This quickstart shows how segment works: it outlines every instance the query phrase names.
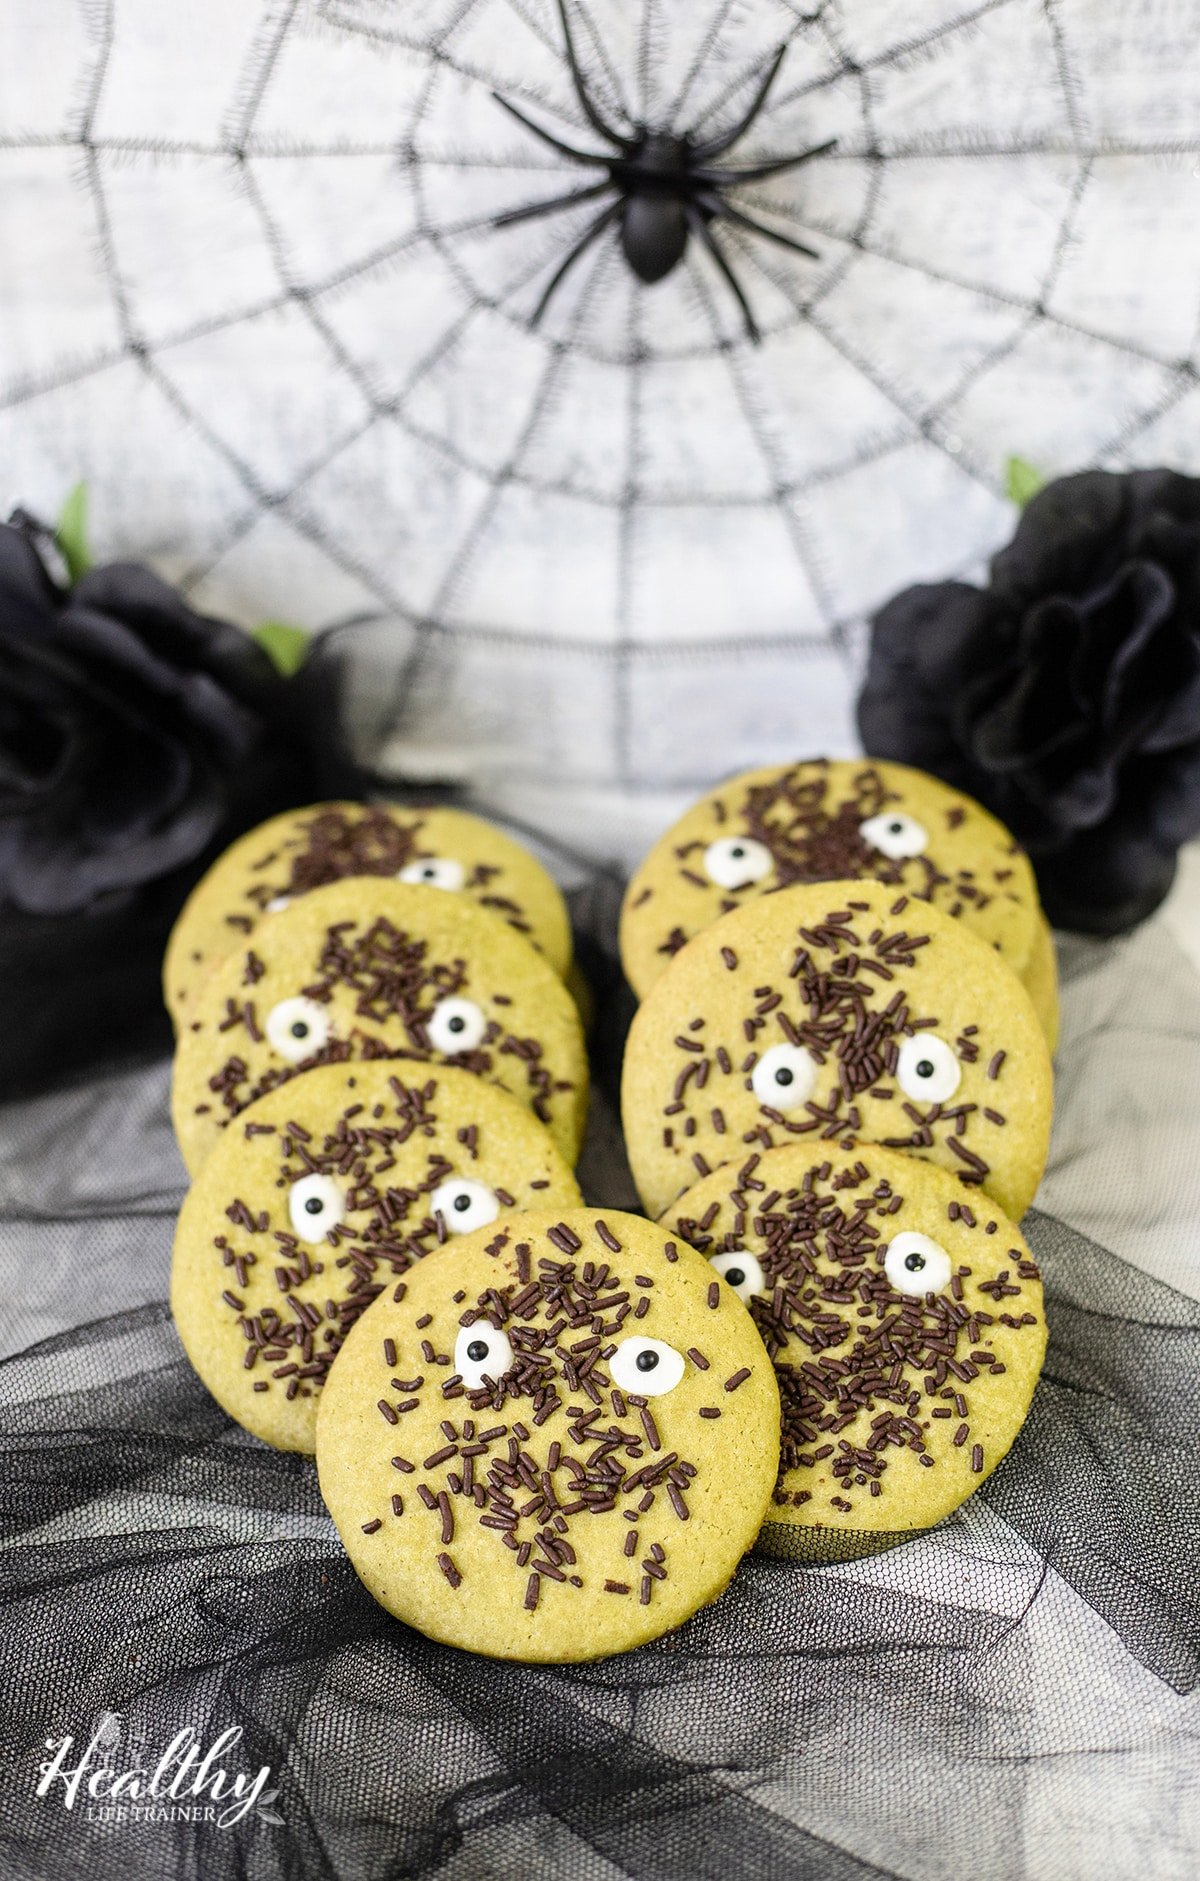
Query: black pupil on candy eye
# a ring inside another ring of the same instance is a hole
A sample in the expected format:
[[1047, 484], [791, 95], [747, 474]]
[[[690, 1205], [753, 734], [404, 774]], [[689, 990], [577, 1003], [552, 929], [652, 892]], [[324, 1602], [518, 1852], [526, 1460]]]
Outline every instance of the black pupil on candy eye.
[[422, 870], [423, 876], [427, 879], [432, 879], [436, 871], [433, 865], [426, 865]]
[[931, 1061], [927, 1059], [923, 1059], [918, 1062], [916, 1068], [917, 1074], [923, 1078], [928, 1078], [934, 1075], [934, 1071], [935, 1067]]
[[293, 1036], [299, 1039], [303, 1039], [307, 1037], [309, 1032], [309, 1027], [307, 1022], [303, 1020], [297, 1020], [292, 1023], [290, 1030]]
[[471, 1198], [468, 1193], [462, 1192], [454, 1197], [452, 1205], [456, 1212], [465, 1212], [471, 1207]]
[[739, 845], [735, 845], [730, 852], [732, 859], [742, 859], [745, 853], [744, 849]]
[[311, 1215], [316, 1215], [323, 1212], [325, 1205], [324, 1201], [320, 1198], [316, 1196], [310, 1196], [304, 1203], [305, 1212]]
[[726, 1270], [725, 1277], [728, 1283], [735, 1288], [745, 1283], [745, 1272], [741, 1268], [731, 1267]]
[[659, 1363], [659, 1354], [651, 1349], [645, 1349], [638, 1353], [635, 1360], [636, 1369], [643, 1372], [649, 1372], [655, 1369]]
[[899, 821], [894, 821], [890, 826], [891, 833], [895, 835], [899, 835], [903, 833], [903, 824]]
[[783, 1086], [790, 1086], [794, 1080], [794, 1073], [789, 1069], [784, 1067], [779, 1069], [775, 1073], [775, 1079], [776, 1083]]
[[460, 1016], [455, 1015], [448, 1020], [448, 1029], [451, 1033], [456, 1034], [461, 1033], [465, 1028], [465, 1020]]
[[489, 1355], [489, 1347], [486, 1341], [479, 1338], [470, 1342], [467, 1348], [467, 1357], [476, 1363], [483, 1362]]
[[914, 1273], [923, 1270], [926, 1263], [925, 1257], [918, 1252], [912, 1251], [905, 1259], [904, 1264], [907, 1270]]

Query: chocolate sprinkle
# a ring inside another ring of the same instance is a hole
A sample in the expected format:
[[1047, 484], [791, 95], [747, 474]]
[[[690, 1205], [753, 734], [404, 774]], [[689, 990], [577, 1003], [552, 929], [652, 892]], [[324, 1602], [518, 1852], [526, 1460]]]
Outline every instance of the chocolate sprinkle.
[[[616, 1341], [630, 1320], [635, 1288], [651, 1276], [619, 1273], [610, 1263], [612, 1232], [594, 1228], [599, 1255], [593, 1258], [569, 1224], [560, 1221], [544, 1232], [553, 1255], [526, 1244], [519, 1278], [491, 1285], [473, 1300], [463, 1294], [459, 1325], [505, 1329], [513, 1352], [509, 1369], [470, 1388], [456, 1374], [422, 1388], [439, 1390], [447, 1411], [440, 1424], [445, 1441], [425, 1455], [416, 1489], [419, 1502], [435, 1518], [431, 1552], [452, 1587], [462, 1579], [446, 1549], [465, 1521], [490, 1532], [524, 1575], [524, 1605], [535, 1611], [543, 1579], [583, 1588], [571, 1535], [573, 1522], [591, 1515], [621, 1514], [632, 1522], [624, 1541], [627, 1559], [638, 1557], [638, 1523], [660, 1502], [681, 1523], [689, 1520], [688, 1492], [698, 1466], [664, 1443], [646, 1397], [614, 1388], [607, 1367]], [[548, 1444], [544, 1463], [530, 1449], [531, 1432], [556, 1414], [566, 1420], [562, 1435]], [[640, 1564], [644, 1589], [668, 1574], [663, 1544], [654, 1541]], [[395, 1457], [392, 1466], [412, 1474], [414, 1465]], [[614, 1581], [609, 1591], [629, 1591], [626, 1582]]]
[[[737, 1093], [743, 1141], [771, 1148], [784, 1137], [812, 1135], [843, 1143], [866, 1133], [860, 1099], [895, 1105], [897, 1129], [880, 1139], [889, 1147], [922, 1152], [942, 1146], [964, 1166], [964, 1181], [985, 1183], [991, 1167], [971, 1136], [974, 1119], [1000, 1126], [1001, 1114], [966, 1102], [953, 1106], [907, 1101], [894, 1085], [900, 1045], [941, 1023], [936, 1014], [913, 1012], [895, 982], [931, 942], [918, 925], [904, 926], [899, 917], [920, 908], [923, 898], [901, 898], [893, 905], [892, 924], [886, 928], [860, 921], [861, 902], [833, 909], [797, 932], [797, 945], [785, 980], [754, 987], [752, 1008], [741, 1019], [746, 1051], [739, 1066], [724, 1045], [711, 1040], [710, 1054], [698, 1055], [698, 1042], [681, 1032], [673, 1042], [688, 1058], [667, 1068], [671, 1080], [662, 1115], [680, 1119], [663, 1138], [663, 1148], [684, 1165], [679, 1176], [685, 1183], [710, 1172], [709, 1146], [717, 1142], [724, 1161]], [[744, 1090], [752, 1089], [752, 1073], [763, 1051], [782, 1042], [805, 1049], [821, 1071], [817, 1095], [792, 1110], [781, 1110], [759, 1099], [757, 1118], [747, 1129]], [[954, 1045], [961, 1063], [973, 1063], [980, 1053], [972, 1027], [957, 1035]], [[993, 1056], [988, 1074], [994, 1078], [1005, 1058], [1003, 1051]], [[716, 1090], [713, 1067], [731, 1084]]]
[[[331, 1037], [326, 1045], [295, 1065], [269, 1061], [256, 1078], [241, 1055], [229, 1056], [208, 1081], [231, 1119], [253, 1101], [314, 1065], [397, 1055], [429, 1059], [434, 1055], [426, 1026], [438, 1001], [462, 990], [468, 979], [463, 960], [435, 961], [429, 957], [427, 941], [400, 929], [384, 915], [359, 921], [345, 920], [329, 926], [311, 969], [311, 980], [296, 990], [327, 1006], [337, 992], [349, 1007], [351, 1038]], [[494, 1018], [480, 1047], [453, 1055], [453, 1063], [482, 1076], [492, 1073], [496, 1058], [514, 1059], [521, 1066], [531, 1109], [545, 1123], [550, 1116], [549, 1103], [554, 1091], [570, 1089], [568, 1082], [553, 1079], [537, 1039], [511, 1034]], [[239, 1010], [231, 1000], [217, 1031], [242, 1024], [254, 1039], [262, 1039], [251, 1005]], [[494, 991], [489, 998], [495, 1007], [512, 1003]]]
[[[939, 862], [936, 853], [890, 859], [862, 835], [862, 824], [904, 801], [874, 765], [865, 762], [848, 777], [831, 770], [827, 760], [811, 760], [792, 766], [751, 785], [739, 802], [716, 796], [709, 800], [716, 823], [733, 833], [742, 833], [765, 846], [775, 866], [760, 893], [800, 883], [870, 878], [905, 889], [892, 911], [901, 913], [911, 898], [934, 902], [953, 915], [985, 907], [1013, 871], [991, 862], [992, 893], [978, 882], [975, 870]], [[680, 877], [711, 892], [714, 886], [687, 864], [694, 844], [676, 847]], [[669, 954], [679, 951], [689, 937], [677, 926], [657, 951]], [[952, 806], [946, 813], [946, 828], [953, 831], [966, 819], [966, 807]], [[645, 893], [631, 905], [641, 907], [647, 898]], [[738, 905], [724, 897], [721, 909]]]
[[[678, 1229], [704, 1255], [743, 1249], [751, 1235], [768, 1284], [748, 1305], [776, 1369], [783, 1415], [778, 1499], [812, 1501], [812, 1491], [793, 1491], [795, 1473], [824, 1465], [837, 1490], [828, 1503], [840, 1516], [854, 1511], [853, 1490], [880, 1495], [892, 1448], [908, 1448], [924, 1468], [936, 1467], [937, 1455], [928, 1449], [927, 1432], [940, 1428], [929, 1419], [960, 1418], [950, 1442], [960, 1448], [969, 1440], [967, 1391], [980, 1375], [1002, 1375], [1004, 1367], [986, 1342], [988, 1327], [1001, 1322], [1012, 1331], [1040, 1323], [1037, 1314], [994, 1314], [963, 1298], [962, 1282], [973, 1270], [961, 1262], [949, 1288], [939, 1295], [903, 1295], [893, 1289], [884, 1270], [884, 1254], [904, 1198], [860, 1161], [835, 1173], [829, 1160], [815, 1162], [796, 1188], [766, 1194], [755, 1154], [735, 1173], [725, 1214], [711, 1208], [701, 1220], [679, 1219]], [[1011, 1264], [980, 1283], [979, 1291], [996, 1304], [1008, 1300], [1022, 1279], [1036, 1280], [1036, 1265], [1023, 1272], [1014, 1249]], [[952, 1205], [965, 1227], [976, 1220], [966, 1203]], [[977, 1443], [971, 1451], [971, 1470], [981, 1474], [983, 1450]], [[744, 1369], [725, 1382], [727, 1391], [748, 1374]]]
[[[423, 1068], [421, 1078], [407, 1085], [398, 1073], [388, 1079], [390, 1098], [368, 1117], [362, 1104], [352, 1101], [327, 1130], [316, 1135], [293, 1117], [278, 1131], [279, 1151], [277, 1187], [283, 1190], [312, 1173], [331, 1177], [346, 1196], [347, 1215], [317, 1246], [308, 1247], [287, 1230], [271, 1230], [269, 1210], [255, 1214], [239, 1196], [226, 1207], [227, 1218], [249, 1238], [267, 1236], [270, 1248], [234, 1247], [225, 1235], [214, 1236], [214, 1250], [240, 1289], [225, 1288], [221, 1297], [246, 1337], [245, 1368], [269, 1367], [269, 1377], [254, 1380], [254, 1389], [282, 1388], [290, 1399], [318, 1392], [350, 1329], [373, 1300], [395, 1280], [392, 1298], [401, 1301], [406, 1289], [401, 1275], [439, 1243], [438, 1223], [429, 1208], [430, 1192], [454, 1170], [440, 1150], [429, 1149], [406, 1183], [398, 1183], [394, 1172], [403, 1147], [436, 1135], [438, 1080]], [[249, 1313], [242, 1297], [250, 1272], [261, 1260], [274, 1278], [279, 1300]], [[418, 1401], [379, 1404], [381, 1415], [391, 1423]], [[390, 1379], [396, 1393], [413, 1393], [424, 1381], [418, 1376]], [[381, 1349], [390, 1373], [398, 1360], [394, 1339], [387, 1338]], [[425, 1361], [431, 1365], [438, 1356], [430, 1348]]]

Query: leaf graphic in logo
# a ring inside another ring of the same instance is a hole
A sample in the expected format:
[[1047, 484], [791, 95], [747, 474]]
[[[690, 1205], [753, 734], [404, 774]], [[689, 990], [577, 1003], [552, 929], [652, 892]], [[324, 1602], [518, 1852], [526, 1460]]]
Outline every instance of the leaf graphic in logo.
[[278, 1789], [273, 1789], [262, 1794], [258, 1800], [256, 1812], [258, 1818], [273, 1826], [283, 1826], [283, 1817], [274, 1809], [273, 1805], [278, 1795]]

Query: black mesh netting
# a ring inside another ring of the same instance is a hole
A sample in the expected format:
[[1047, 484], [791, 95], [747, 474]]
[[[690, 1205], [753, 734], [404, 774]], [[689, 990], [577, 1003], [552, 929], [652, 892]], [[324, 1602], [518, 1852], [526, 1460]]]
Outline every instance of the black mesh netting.
[[[161, 1301], [179, 1174], [161, 1120], [163, 1069], [152, 1065], [13, 1110], [0, 1145], [0, 1248], [19, 1326], [57, 1328], [0, 1367], [5, 1795], [0, 1833], [0, 1874], [17, 1878], [214, 1877], [610, 1877], [1109, 1876], [1195, 1873], [1200, 1610], [1200, 1304], [1044, 1211], [1026, 1224], [1045, 1271], [1052, 1338], [1046, 1371], [1020, 1444], [978, 1497], [940, 1531], [865, 1562], [817, 1571], [751, 1557], [724, 1598], [672, 1637], [619, 1659], [561, 1670], [490, 1663], [428, 1642], [388, 1618], [358, 1586], [323, 1512], [310, 1462], [271, 1452], [233, 1427], [190, 1374]], [[1157, 1112], [1194, 1103], [1194, 976], [1152, 936], [1080, 952], [1068, 997], [1060, 1092], [1066, 1147], [1042, 1194], [1060, 1208], [1088, 1148], [1072, 1142], [1072, 1117], [1091, 1095], [1110, 996], [1128, 1016], [1131, 976], [1147, 988], [1120, 1065], [1136, 1080], [1144, 1044], [1154, 1072], [1107, 1143], [1132, 1204], [1172, 1150]], [[182, 1727], [209, 1745], [231, 1725], [244, 1735], [224, 1761], [231, 1770], [270, 1766], [270, 1800], [235, 1824], [103, 1818], [98, 1805], [35, 1793], [48, 1739], [101, 1737], [114, 1770], [148, 1769]], [[1165, 1266], [1185, 1285], [1190, 1246], [1177, 1198], [1194, 1179], [1178, 1165], [1175, 1196], [1162, 1195], [1156, 1231]], [[609, 1201], [626, 1199], [603, 1096], [588, 1180]], [[1176, 1011], [1176, 1039], [1154, 1040], [1161, 1000]], [[1114, 1241], [1136, 1230], [1113, 1213]]]

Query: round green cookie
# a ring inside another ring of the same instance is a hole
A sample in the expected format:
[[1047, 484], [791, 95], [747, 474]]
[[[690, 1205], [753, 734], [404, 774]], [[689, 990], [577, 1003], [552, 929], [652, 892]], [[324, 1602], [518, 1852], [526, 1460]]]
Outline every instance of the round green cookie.
[[373, 1299], [429, 1251], [518, 1208], [575, 1206], [581, 1199], [573, 1175], [542, 1124], [502, 1090], [463, 1070], [390, 1060], [320, 1066], [263, 1097], [239, 1116], [214, 1147], [187, 1195], [176, 1229], [170, 1294], [175, 1323], [190, 1360], [210, 1392], [239, 1424], [280, 1449], [314, 1451], [317, 1401], [329, 1367], [352, 1325]]
[[644, 997], [676, 951], [723, 914], [782, 887], [822, 880], [874, 879], [951, 914], [999, 951], [1016, 973], [1023, 975], [1033, 950], [1039, 903], [1031, 865], [1007, 829], [972, 798], [923, 773], [888, 761], [821, 759], [755, 770], [733, 778], [694, 805], [654, 846], [631, 879], [622, 908], [619, 944], [626, 975], [639, 997]]
[[178, 1029], [196, 1001], [198, 989], [217, 961], [242, 947], [259, 923], [298, 896], [339, 879], [362, 875], [421, 882], [469, 897], [524, 935], [562, 976], [571, 963], [571, 931], [565, 903], [555, 881], [527, 850], [489, 822], [457, 809], [340, 802], [316, 804], [277, 815], [240, 838], [218, 858], [190, 894], [170, 936], [164, 962], [164, 999]]
[[1039, 1019], [1051, 1054], [1056, 1052], [1060, 1026], [1057, 959], [1053, 932], [1044, 914], [1039, 910], [1031, 955], [1022, 978]]
[[796, 1138], [872, 1140], [927, 1158], [988, 1192], [1017, 1219], [1033, 1197], [1046, 1158], [1053, 1081], [1046, 1043], [1027, 992], [996, 951], [929, 905], [879, 884], [857, 881], [789, 888], [726, 916], [693, 939], [672, 962], [636, 1013], [626, 1046], [621, 1099], [627, 1148], [638, 1192], [650, 1213], [659, 1217], [680, 1192], [715, 1166]]
[[381, 1605], [430, 1637], [496, 1658], [556, 1662], [593, 1659], [629, 1649], [672, 1629], [722, 1592], [769, 1509], [779, 1456], [779, 1396], [769, 1359], [747, 1311], [702, 1257], [641, 1218], [581, 1209], [510, 1217], [430, 1256], [372, 1306], [354, 1326], [331, 1372], [319, 1407], [317, 1453], [321, 1490], [358, 1574]]
[[474, 902], [430, 888], [359, 877], [314, 890], [259, 926], [246, 947], [222, 961], [205, 981], [192, 1016], [178, 1035], [171, 1114], [188, 1171], [195, 1173], [229, 1120], [278, 1084], [315, 1064], [407, 1054], [440, 1062], [448, 1060], [502, 1085], [546, 1123], [564, 1155], [573, 1162], [579, 1146], [587, 1103], [587, 1065], [578, 1012], [562, 981], [522, 937]]
[[705, 1253], [748, 1305], [775, 1365], [782, 1401], [782, 1455], [774, 1505], [760, 1542], [767, 1551], [810, 1561], [838, 1560], [873, 1553], [933, 1525], [961, 1506], [1008, 1452], [1025, 1419], [1044, 1358], [1047, 1334], [1038, 1266], [1016, 1227], [983, 1197], [967, 1198], [955, 1180], [929, 1165], [865, 1143], [848, 1149], [809, 1142], [752, 1155], [703, 1179], [674, 1204], [663, 1223]]

